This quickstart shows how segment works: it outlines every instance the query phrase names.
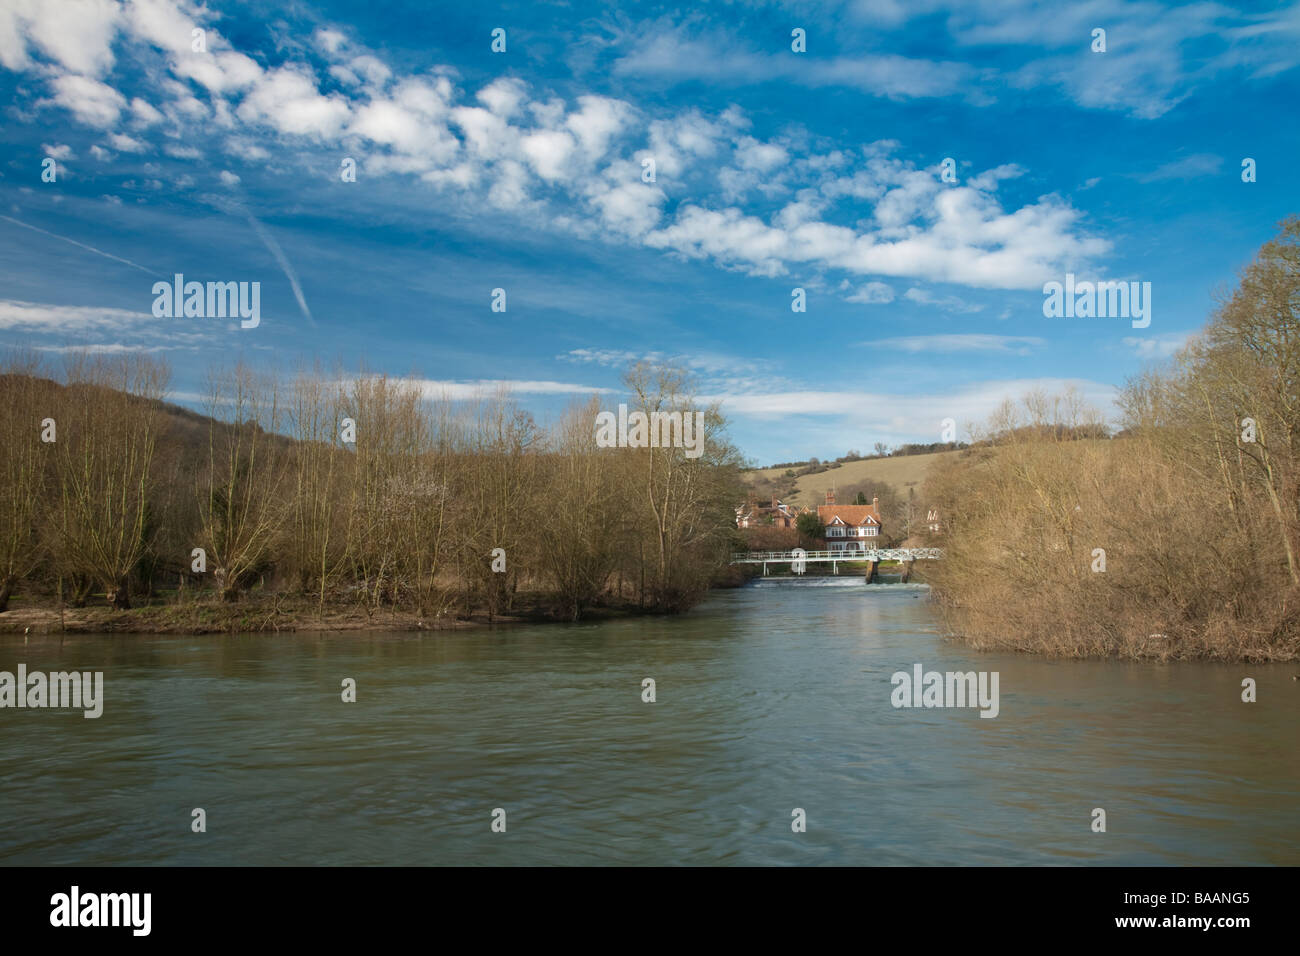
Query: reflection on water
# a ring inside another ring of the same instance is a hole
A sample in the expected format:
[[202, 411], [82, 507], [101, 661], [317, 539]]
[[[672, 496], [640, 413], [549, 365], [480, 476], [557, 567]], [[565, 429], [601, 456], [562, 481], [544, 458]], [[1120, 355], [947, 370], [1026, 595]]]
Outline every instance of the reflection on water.
[[[106, 701], [102, 718], [86, 721], [79, 711], [0, 710], [0, 862], [29, 864], [502, 864], [589, 863], [1066, 864], [1300, 863], [1300, 760], [1295, 743], [1300, 694], [1294, 666], [1061, 662], [979, 653], [940, 640], [923, 586], [863, 586], [859, 577], [830, 585], [772, 581], [720, 594], [687, 616], [430, 634], [213, 637], [0, 637], [0, 670], [103, 670]], [[918, 662], [928, 669], [1000, 671], [1000, 715], [980, 720], [975, 709], [892, 709], [890, 675]], [[1242, 704], [1239, 683], [1247, 675], [1258, 681], [1258, 703]], [[1108, 833], [1090, 832], [1092, 808], [1106, 808]], [[194, 807], [207, 810], [208, 833], [189, 832]], [[806, 809], [808, 832], [791, 833], [791, 810]], [[657, 703], [641, 702], [642, 678], [656, 679]], [[507, 833], [489, 831], [495, 807], [507, 810]], [[357, 703], [339, 700], [345, 677], [357, 680]]]

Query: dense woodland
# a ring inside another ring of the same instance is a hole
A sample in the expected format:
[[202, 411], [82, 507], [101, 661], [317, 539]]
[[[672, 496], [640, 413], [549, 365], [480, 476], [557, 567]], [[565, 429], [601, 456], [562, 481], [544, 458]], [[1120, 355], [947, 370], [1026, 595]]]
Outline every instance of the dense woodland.
[[1207, 327], [1164, 367], [1152, 369], [1128, 384], [1121, 394], [1122, 430], [1111, 439], [1081, 437], [1102, 431], [1101, 416], [1074, 396], [1030, 396], [1018, 405], [1006, 405], [988, 426], [985, 441], [936, 469], [928, 481], [925, 496], [942, 510], [947, 556], [930, 575], [951, 630], [978, 645], [1077, 656], [1248, 659], [1293, 659], [1300, 654], [1300, 217], [1289, 219], [1243, 271], [1236, 289], [1224, 294]]
[[[569, 620], [600, 604], [659, 611], [683, 611], [701, 597], [736, 545], [733, 505], [741, 497], [738, 453], [728, 442], [719, 409], [696, 406], [688, 376], [674, 367], [637, 365], [624, 376], [633, 407], [648, 411], [705, 411], [704, 455], [689, 459], [682, 448], [597, 448], [593, 434], [598, 402], [577, 403], [544, 428], [505, 394], [469, 403], [424, 394], [412, 381], [376, 375], [327, 373], [316, 367], [281, 378], [240, 365], [210, 371], [202, 415], [167, 403], [168, 370], [149, 356], [72, 355], [56, 372], [33, 353], [12, 353], [0, 373], [0, 613], [16, 593], [25, 601], [72, 607], [107, 602], [119, 610], [160, 602], [238, 602], [271, 594], [291, 597], [302, 608], [354, 605], [369, 613], [399, 608], [433, 620], [445, 615], [510, 614], [524, 595]], [[196, 570], [195, 549], [203, 549], [203, 570]]]

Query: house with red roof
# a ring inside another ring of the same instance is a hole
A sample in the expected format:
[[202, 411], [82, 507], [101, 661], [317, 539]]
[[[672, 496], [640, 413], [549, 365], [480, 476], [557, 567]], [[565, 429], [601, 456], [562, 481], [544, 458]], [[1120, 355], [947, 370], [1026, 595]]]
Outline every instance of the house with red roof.
[[873, 497], [871, 505], [836, 505], [834, 490], [826, 493], [826, 503], [817, 507], [817, 514], [825, 528], [824, 551], [865, 551], [875, 549], [880, 539], [882, 526], [878, 497]]
[[776, 496], [771, 497], [771, 506], [757, 506], [752, 492], [745, 507], [736, 509], [736, 519], [739, 529], [769, 525], [784, 528], [794, 528], [799, 515], [810, 509], [798, 509], [779, 500]]

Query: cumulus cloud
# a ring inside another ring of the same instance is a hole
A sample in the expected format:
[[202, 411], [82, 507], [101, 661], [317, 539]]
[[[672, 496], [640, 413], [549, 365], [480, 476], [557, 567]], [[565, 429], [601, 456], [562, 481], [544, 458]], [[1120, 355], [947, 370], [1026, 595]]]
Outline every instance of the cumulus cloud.
[[[1024, 172], [1014, 164], [973, 171], [962, 184], [944, 184], [934, 170], [894, 156], [899, 144], [881, 141], [858, 149], [813, 149], [788, 139], [754, 137], [747, 117], [735, 106], [710, 115], [695, 109], [651, 115], [631, 103], [607, 96], [580, 95], [571, 103], [512, 78], [499, 78], [474, 91], [459, 91], [441, 69], [405, 76], [328, 25], [313, 32], [310, 44], [335, 80], [350, 78], [344, 93], [321, 76], [322, 66], [290, 57], [265, 68], [221, 34], [207, 9], [169, 0], [139, 0], [112, 17], [98, 17], [99, 41], [59, 62], [91, 72], [106, 69], [117, 32], [162, 51], [166, 72], [146, 74], [153, 87], [130, 99], [88, 73], [50, 73], [51, 104], [69, 110], [80, 123], [110, 133], [107, 142], [120, 152], [143, 152], [145, 131], [180, 139], [183, 130], [201, 122], [220, 130], [222, 150], [251, 163], [271, 159], [270, 143], [293, 146], [301, 155], [354, 156], [368, 175], [412, 176], [437, 189], [507, 211], [540, 213], [531, 221], [616, 243], [634, 243], [762, 277], [809, 267], [848, 275], [906, 278], [989, 288], [1033, 288], [1068, 264], [1077, 271], [1110, 250], [1107, 242], [1089, 235], [1081, 212], [1055, 194], [1011, 207], [998, 195], [1001, 183]], [[873, 85], [903, 68], [910, 88], [885, 95], [928, 95], [951, 88], [961, 72], [920, 66], [890, 55], [854, 65], [830, 62], [813, 67], [808, 83], [832, 82], [817, 70], [857, 71]], [[670, 49], [648, 34], [638, 40], [643, 66], [670, 69]], [[850, 301], [887, 301], [883, 283], [873, 282], [849, 296]], [[727, 47], [745, 70], [766, 70], [768, 62]], [[190, 50], [190, 32], [198, 25], [207, 31], [208, 53]], [[755, 192], [782, 204], [762, 215], [747, 203]], [[176, 158], [201, 158], [174, 141], [162, 147]], [[70, 16], [82, 0], [47, 0]], [[968, 312], [959, 300], [939, 299], [925, 303]], [[9, 48], [6, 63], [29, 51]], [[642, 178], [653, 159], [655, 182]], [[678, 30], [674, 42], [693, 42]], [[126, 117], [131, 133], [115, 127]]]
[[51, 83], [54, 94], [54, 102], [71, 111], [80, 122], [99, 129], [107, 129], [115, 124], [126, 105], [125, 98], [110, 86], [85, 76], [70, 74], [64, 74], [54, 78]]
[[96, 77], [105, 74], [114, 64], [112, 42], [121, 13], [119, 5], [111, 0], [61, 0], [57, 3], [46, 0], [6, 0], [0, 7], [0, 64], [11, 70], [23, 69], [31, 65], [31, 54], [38, 52], [73, 73]]
[[147, 148], [144, 142], [129, 135], [116, 133], [108, 135], [108, 142], [115, 149], [121, 152], [140, 153], [145, 152]]

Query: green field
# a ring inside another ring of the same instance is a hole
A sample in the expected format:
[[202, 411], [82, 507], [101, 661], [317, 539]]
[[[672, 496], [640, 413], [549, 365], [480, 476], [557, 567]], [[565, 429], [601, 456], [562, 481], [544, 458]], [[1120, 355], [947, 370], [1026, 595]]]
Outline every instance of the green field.
[[[847, 462], [820, 473], [801, 476], [797, 481], [797, 488], [794, 494], [782, 499], [788, 503], [801, 506], [812, 506], [824, 502], [824, 494], [833, 486], [843, 488], [868, 479], [893, 485], [900, 495], [906, 495], [908, 487], [914, 485], [919, 495], [926, 476], [934, 463], [959, 452], [947, 451], [937, 453]], [[770, 468], [748, 472], [745, 477], [751, 483], [760, 478], [777, 478], [788, 469], [782, 468]]]

